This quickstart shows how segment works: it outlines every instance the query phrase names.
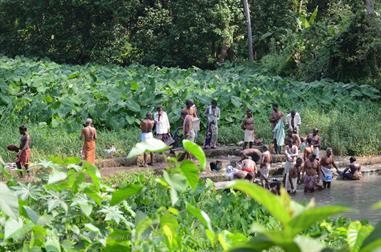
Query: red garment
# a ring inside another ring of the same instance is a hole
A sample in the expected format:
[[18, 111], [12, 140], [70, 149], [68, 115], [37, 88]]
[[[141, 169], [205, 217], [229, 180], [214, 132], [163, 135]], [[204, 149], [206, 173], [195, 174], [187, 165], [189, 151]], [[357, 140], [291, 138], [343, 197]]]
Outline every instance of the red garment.
[[84, 160], [90, 163], [91, 164], [95, 165], [95, 160], [96, 148], [96, 144], [94, 140], [92, 141], [85, 141], [82, 150], [83, 160]]
[[30, 152], [30, 148], [28, 148], [24, 150], [21, 150], [17, 156], [17, 158], [16, 163], [22, 166], [30, 165], [29, 164], [31, 154]]
[[241, 170], [251, 173], [249, 172], [253, 172], [256, 170], [253, 168], [244, 168]]

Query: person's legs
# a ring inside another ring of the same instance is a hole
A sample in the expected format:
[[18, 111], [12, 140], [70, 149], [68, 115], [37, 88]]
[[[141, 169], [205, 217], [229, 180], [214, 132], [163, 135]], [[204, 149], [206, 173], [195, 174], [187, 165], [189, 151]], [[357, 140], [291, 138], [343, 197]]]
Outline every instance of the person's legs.
[[150, 163], [149, 161], [148, 165], [153, 165], [154, 159], [153, 158], [153, 154], [154, 153], [150, 152]]
[[144, 153], [143, 158], [143, 166], [146, 167], [147, 165], [147, 155], [148, 154]]
[[252, 148], [253, 146], [253, 142], [249, 142], [249, 148]]
[[244, 142], [243, 149], [247, 149], [246, 148], [248, 144], [248, 142]]

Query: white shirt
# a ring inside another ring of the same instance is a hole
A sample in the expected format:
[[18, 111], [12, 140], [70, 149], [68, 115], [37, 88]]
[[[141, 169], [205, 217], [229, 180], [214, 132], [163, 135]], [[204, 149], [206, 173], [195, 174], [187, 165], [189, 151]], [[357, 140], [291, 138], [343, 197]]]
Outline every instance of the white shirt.
[[[294, 118], [294, 127], [299, 128], [301, 124], [301, 118], [299, 113], [297, 112], [296, 111]], [[288, 126], [291, 130], [295, 130], [292, 127], [292, 118], [291, 113], [289, 113], [286, 118], [286, 121]]]
[[154, 120], [156, 125], [155, 132], [156, 130], [156, 134], [168, 134], [170, 129], [170, 126], [168, 118], [167, 113], [163, 111], [163, 113], [162, 111], [159, 119], [159, 113], [157, 112], [154, 113]]
[[217, 106], [213, 112], [213, 110], [211, 105], [206, 109], [205, 113], [206, 117], [207, 115], [208, 123], [214, 122], [217, 126], [218, 121], [220, 118], [220, 110]]

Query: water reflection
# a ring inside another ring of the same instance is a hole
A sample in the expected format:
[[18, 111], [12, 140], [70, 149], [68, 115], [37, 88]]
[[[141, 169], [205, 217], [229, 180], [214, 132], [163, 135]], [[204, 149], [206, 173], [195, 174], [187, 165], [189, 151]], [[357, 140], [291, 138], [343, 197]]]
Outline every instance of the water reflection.
[[349, 181], [337, 180], [333, 182], [330, 190], [319, 191], [314, 193], [304, 193], [302, 189], [298, 190], [297, 194], [293, 198], [299, 202], [307, 202], [313, 197], [318, 206], [327, 205], [340, 205], [350, 207], [352, 212], [343, 214], [346, 216], [357, 220], [366, 219], [374, 224], [380, 220], [381, 220], [381, 209], [372, 211], [371, 206], [375, 203], [381, 200], [381, 176], [377, 175], [366, 175], [359, 181]]

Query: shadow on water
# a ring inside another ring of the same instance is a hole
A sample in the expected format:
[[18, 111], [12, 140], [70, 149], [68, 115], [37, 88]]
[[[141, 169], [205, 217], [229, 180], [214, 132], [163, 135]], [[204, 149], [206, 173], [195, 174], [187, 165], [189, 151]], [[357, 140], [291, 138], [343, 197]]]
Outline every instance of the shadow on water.
[[381, 209], [375, 210], [371, 208], [373, 204], [381, 200], [381, 175], [374, 174], [372, 175], [364, 175], [360, 181], [337, 180], [333, 181], [331, 188], [323, 191], [318, 191], [314, 193], [304, 193], [302, 189], [299, 189], [293, 198], [297, 201], [302, 203], [306, 203], [313, 198], [315, 199], [316, 205], [320, 206], [327, 205], [340, 205], [350, 207], [353, 211], [343, 214], [345, 216], [357, 220], [361, 220], [365, 219], [374, 224], [381, 220]]

